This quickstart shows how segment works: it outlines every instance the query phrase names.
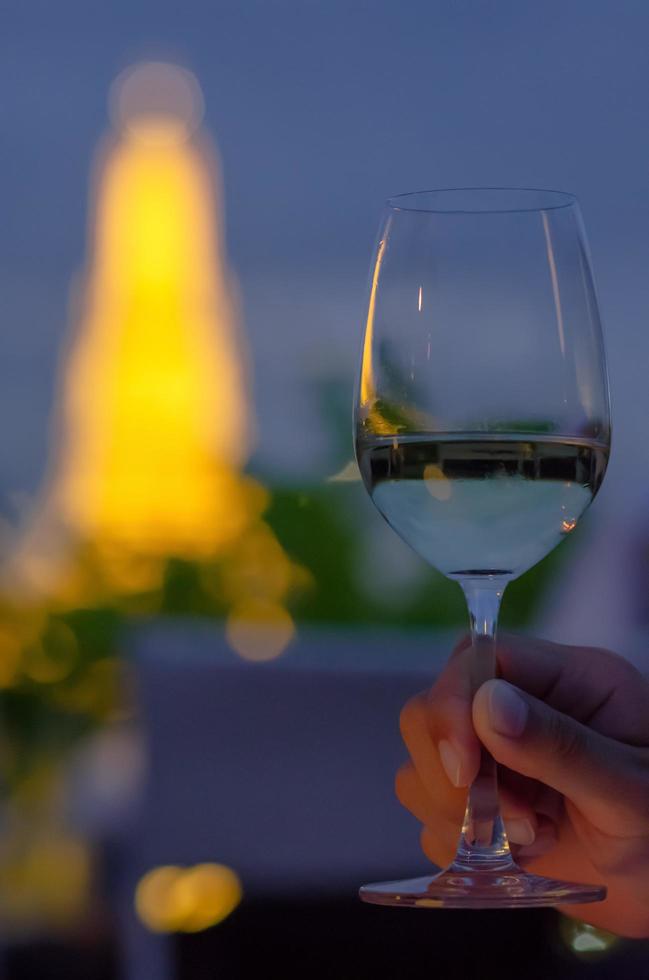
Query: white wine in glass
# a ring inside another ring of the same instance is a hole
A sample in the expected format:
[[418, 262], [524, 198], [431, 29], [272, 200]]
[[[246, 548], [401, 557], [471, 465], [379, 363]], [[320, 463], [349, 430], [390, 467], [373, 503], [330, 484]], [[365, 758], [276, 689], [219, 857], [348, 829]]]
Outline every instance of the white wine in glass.
[[[368, 313], [354, 413], [357, 458], [366, 489], [388, 523], [425, 561], [461, 585], [467, 600], [472, 640], [474, 689], [495, 674], [495, 640], [499, 607], [506, 585], [541, 560], [573, 530], [599, 489], [606, 469], [610, 444], [609, 396], [601, 329], [586, 240], [577, 200], [571, 195], [552, 191], [488, 188], [421, 192], [392, 198], [386, 206], [372, 271]], [[498, 907], [567, 904], [602, 900], [603, 887], [548, 879], [524, 872], [513, 860], [499, 811], [496, 764], [483, 748], [479, 774], [471, 788], [456, 857], [448, 869], [424, 878], [364, 886], [361, 898], [379, 904], [430, 907]]]

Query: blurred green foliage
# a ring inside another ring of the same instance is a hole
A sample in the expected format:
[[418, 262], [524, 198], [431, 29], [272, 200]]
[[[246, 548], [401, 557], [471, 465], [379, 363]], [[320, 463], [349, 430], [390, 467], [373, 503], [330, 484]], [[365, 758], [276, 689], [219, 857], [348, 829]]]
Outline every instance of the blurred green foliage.
[[[39, 771], [56, 764], [69, 748], [114, 715], [123, 695], [118, 657], [122, 618], [115, 608], [95, 608], [52, 614], [46, 617], [39, 637], [25, 646], [21, 653], [21, 663], [12, 684], [0, 692], [3, 743], [1, 753], [4, 791], [11, 790]], [[63, 664], [60, 651], [62, 636], [67, 640], [67, 663]]]
[[[95, 608], [68, 610], [34, 610], [39, 625], [36, 634], [23, 644], [12, 679], [6, 678], [0, 693], [4, 737], [0, 752], [6, 790], [12, 790], [42, 768], [56, 763], [72, 746], [98, 726], [128, 712], [128, 652], [122, 644], [126, 625], [141, 617], [161, 616], [209, 618], [222, 623], [229, 609], [220, 585], [224, 561], [199, 564], [173, 557], [167, 561], [159, 590], [105, 597]], [[461, 588], [422, 563], [421, 572], [406, 588], [396, 588], [393, 596], [385, 593], [386, 586], [373, 581], [377, 571], [368, 560], [367, 542], [379, 529], [379, 518], [360, 482], [326, 482], [314, 487], [275, 487], [264, 519], [289, 557], [305, 570], [302, 586], [288, 602], [296, 624], [413, 629], [464, 629], [468, 621]], [[569, 561], [573, 537], [506, 590], [501, 624], [507, 629], [527, 626], [560, 566]], [[0, 628], [11, 636], [11, 613], [6, 609]], [[395, 547], [404, 547], [395, 537]]]

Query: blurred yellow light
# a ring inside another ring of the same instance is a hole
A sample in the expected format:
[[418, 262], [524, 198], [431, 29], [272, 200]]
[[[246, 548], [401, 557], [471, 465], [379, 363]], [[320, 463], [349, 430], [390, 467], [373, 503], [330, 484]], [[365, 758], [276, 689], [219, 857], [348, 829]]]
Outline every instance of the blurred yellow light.
[[247, 530], [237, 543], [224, 570], [222, 586], [225, 595], [232, 601], [237, 601], [243, 596], [276, 601], [284, 597], [290, 588], [293, 574], [293, 565], [270, 529], [266, 524], [259, 522]]
[[[127, 70], [116, 82], [110, 99], [114, 126], [95, 169], [87, 265], [73, 296], [74, 328], [63, 356], [54, 429], [56, 436], [46, 484], [8, 562], [0, 570], [7, 598], [0, 635], [0, 687], [27, 681], [51, 685], [42, 695], [50, 706], [103, 721], [117, 719], [126, 668], [117, 656], [101, 657], [59, 620], [48, 622], [47, 614], [71, 608], [154, 609], [163, 592], [169, 558], [184, 559], [216, 572], [223, 596], [233, 609], [227, 625], [233, 646], [245, 657], [264, 661], [280, 654], [295, 633], [292, 619], [281, 603], [292, 588], [309, 580], [307, 573], [289, 560], [262, 516], [270, 497], [262, 486], [242, 473], [255, 439], [246, 347], [240, 324], [235, 286], [227, 266], [221, 224], [223, 209], [216, 153], [200, 130], [202, 99], [195, 77], [176, 66], [152, 63]], [[241, 886], [234, 872], [217, 864], [188, 869], [156, 868], [140, 881], [135, 898], [141, 921], [157, 931], [200, 930], [223, 919], [241, 899]], [[57, 909], [79, 901], [90, 889], [84, 851], [64, 843], [51, 850], [44, 844], [10, 882], [0, 860], [0, 913], [5, 895], [29, 905], [32, 885], [19, 875], [42, 877]], [[12, 786], [13, 798], [25, 806], [42, 793], [42, 780], [22, 779], [19, 787]], [[77, 891], [65, 898], [68, 879]]]
[[65, 381], [63, 438], [54, 489], [67, 523], [86, 535], [154, 553], [190, 555], [207, 553], [236, 536], [248, 519], [236, 471], [248, 454], [250, 423], [237, 324], [219, 230], [212, 219], [221, 209], [208, 158], [198, 144], [181, 143], [142, 144], [119, 140], [109, 153], [100, 174], [92, 261], [86, 286], [80, 332], [70, 353]]
[[[131, 611], [155, 612], [171, 557], [196, 563], [202, 586], [233, 609], [226, 625], [231, 644], [243, 657], [262, 661], [278, 656], [293, 636], [294, 624], [283, 604], [292, 590], [308, 582], [307, 574], [290, 560], [262, 516], [269, 503], [269, 492], [242, 472], [252, 447], [254, 423], [249, 393], [246, 351], [220, 225], [223, 208], [215, 154], [201, 133], [202, 99], [195, 77], [176, 66], [154, 62], [132, 67], [119, 77], [112, 89], [111, 108], [115, 130], [96, 169], [87, 267], [76, 296], [74, 334], [62, 363], [55, 445], [47, 486], [4, 577], [10, 586], [66, 609], [103, 601]], [[52, 693], [62, 707], [103, 716], [109, 710], [94, 674], [108, 668], [97, 665]], [[36, 645], [29, 652], [24, 673], [42, 683], [65, 679], [67, 666]], [[109, 689], [115, 690], [115, 670], [108, 670]]]
[[191, 907], [183, 903], [183, 896], [177, 896], [176, 886], [183, 873], [181, 868], [174, 866], [164, 866], [152, 870], [145, 874], [136, 887], [135, 898], [135, 908], [140, 919], [146, 927], [155, 932], [172, 932], [180, 930], [184, 921], [191, 911]]
[[0, 869], [0, 889], [3, 924], [30, 923], [43, 929], [44, 923], [48, 927], [69, 927], [77, 922], [86, 902], [90, 882], [91, 866], [89, 850], [83, 842], [49, 826], [33, 837], [25, 839], [19, 833], [17, 839], [4, 838], [3, 859]]
[[441, 501], [447, 501], [452, 495], [452, 486], [451, 482], [445, 475], [442, 469], [435, 464], [428, 464], [424, 469], [423, 475], [425, 485], [428, 491], [432, 496]]
[[243, 894], [240, 880], [233, 870], [221, 864], [203, 864], [186, 869], [175, 866], [163, 866], [146, 873], [136, 887], [135, 905], [138, 916], [145, 926], [154, 932], [198, 932], [217, 924], [228, 916], [240, 902]]
[[295, 628], [293, 619], [285, 608], [273, 601], [252, 599], [240, 602], [231, 611], [226, 622], [226, 637], [231, 647], [244, 659], [257, 662], [268, 661], [280, 656], [295, 635]]
[[231, 546], [266, 504], [264, 491], [240, 474], [251, 448], [253, 421], [249, 402], [247, 360], [235, 299], [235, 288], [227, 266], [220, 220], [223, 211], [215, 153], [197, 129], [203, 111], [200, 90], [193, 75], [175, 66], [153, 63], [130, 68], [115, 84], [111, 102], [117, 134], [105, 147], [95, 177], [96, 198], [90, 225], [90, 259], [76, 302], [76, 327], [63, 365], [57, 430], [59, 436], [44, 497], [22, 541], [17, 565], [27, 585], [79, 602], [84, 577], [66, 566], [69, 540], [96, 542], [98, 558], [106, 557], [107, 585], [126, 592], [160, 586], [161, 566], [125, 556], [210, 558]]
[[373, 345], [374, 321], [377, 289], [387, 238], [387, 228], [386, 235], [379, 243], [372, 279], [368, 308], [368, 312], [362, 359], [360, 391], [360, 397], [361, 405], [370, 408], [376, 396], [373, 360], [374, 356]]
[[184, 932], [198, 932], [217, 924], [227, 917], [237, 906], [242, 898], [242, 885], [235, 872], [226, 866], [218, 864], [203, 864], [187, 870], [178, 882], [176, 888], [183, 899], [192, 910], [186, 918], [182, 928]]
[[98, 542], [97, 557], [107, 586], [112, 593], [124, 593], [139, 592], [159, 589], [162, 584], [164, 572], [164, 563], [160, 557], [140, 554], [121, 548], [112, 547], [110, 542]]
[[67, 710], [78, 713], [90, 714], [101, 720], [107, 720], [119, 715], [119, 699], [125, 667], [117, 657], [104, 657], [89, 666], [78, 680], [56, 690], [52, 695], [55, 701]]

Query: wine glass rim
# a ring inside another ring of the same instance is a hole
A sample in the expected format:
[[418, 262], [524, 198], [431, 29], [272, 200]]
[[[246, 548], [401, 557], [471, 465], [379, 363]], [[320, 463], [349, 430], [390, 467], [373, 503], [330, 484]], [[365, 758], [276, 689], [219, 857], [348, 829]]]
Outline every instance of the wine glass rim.
[[[539, 188], [504, 186], [473, 186], [437, 188], [402, 193], [389, 197], [385, 205], [392, 210], [436, 214], [505, 214], [509, 213], [542, 212], [572, 207], [577, 204], [577, 198], [573, 193], [546, 188]], [[466, 206], [469, 197], [477, 199], [484, 198], [481, 206]], [[496, 206], [499, 197], [503, 200], [500, 206]], [[465, 203], [461, 204], [463, 194]], [[487, 200], [492, 197], [492, 204]], [[507, 197], [512, 201], [507, 204]], [[514, 199], [518, 201], [514, 207]], [[426, 203], [427, 197], [430, 203]]]

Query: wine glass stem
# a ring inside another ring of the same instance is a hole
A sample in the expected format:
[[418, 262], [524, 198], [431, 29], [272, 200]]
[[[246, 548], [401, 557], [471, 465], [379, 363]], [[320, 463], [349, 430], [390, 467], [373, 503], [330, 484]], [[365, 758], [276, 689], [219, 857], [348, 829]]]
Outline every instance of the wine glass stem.
[[[458, 850], [451, 869], [460, 872], [483, 870], [505, 870], [515, 868], [499, 806], [496, 762], [488, 751], [482, 746], [479, 771], [470, 789]], [[482, 580], [469, 579], [461, 582], [469, 610], [472, 648], [472, 690], [474, 694], [482, 684], [496, 675], [496, 634], [498, 615], [506, 582], [494, 579]]]

